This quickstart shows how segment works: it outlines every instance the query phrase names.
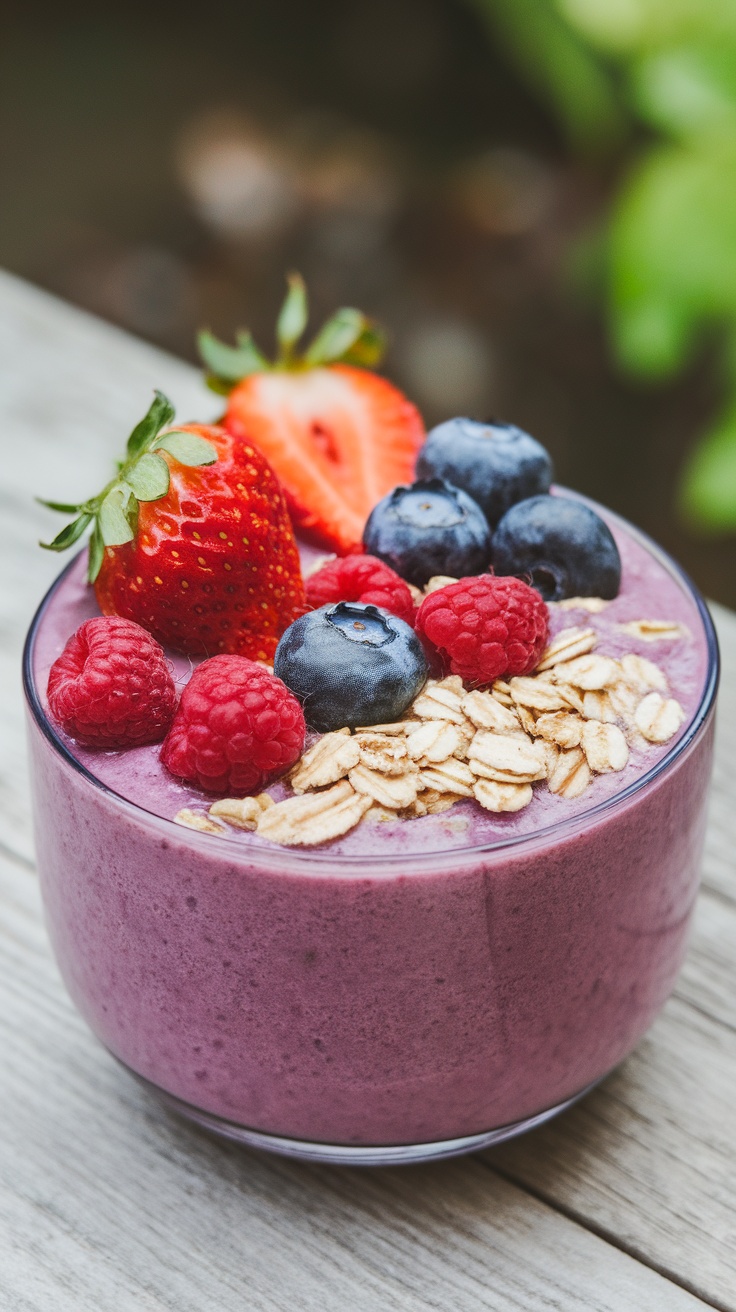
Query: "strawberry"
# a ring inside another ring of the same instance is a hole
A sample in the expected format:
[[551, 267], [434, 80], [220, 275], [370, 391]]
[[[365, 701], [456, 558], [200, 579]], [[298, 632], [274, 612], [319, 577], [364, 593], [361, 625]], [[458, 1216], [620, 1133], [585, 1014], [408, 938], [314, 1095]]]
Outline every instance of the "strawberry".
[[200, 333], [200, 349], [215, 390], [229, 392], [223, 423], [230, 432], [257, 445], [272, 464], [283, 485], [292, 519], [299, 532], [314, 544], [345, 555], [360, 544], [365, 522], [374, 505], [395, 485], [412, 480], [415, 458], [424, 437], [423, 421], [414, 405], [393, 385], [364, 366], [378, 361], [384, 343], [378, 328], [356, 309], [343, 308], [324, 326], [302, 356], [294, 354], [307, 322], [306, 292], [300, 276], [294, 275], [276, 327], [281, 354], [272, 366], [245, 332], [238, 335], [238, 347], [227, 347], [208, 333]]
[[195, 656], [227, 652], [262, 660], [272, 658], [280, 635], [306, 607], [298, 553], [281, 486], [264, 456], [246, 441], [221, 427], [190, 424], [172, 430], [173, 407], [159, 392], [148, 413], [131, 435], [117, 474], [100, 495], [76, 506], [45, 502], [54, 509], [77, 513], [77, 517], [47, 546], [60, 552], [75, 543], [91, 524], [88, 576], [103, 614], [115, 614], [136, 621], [172, 650]]

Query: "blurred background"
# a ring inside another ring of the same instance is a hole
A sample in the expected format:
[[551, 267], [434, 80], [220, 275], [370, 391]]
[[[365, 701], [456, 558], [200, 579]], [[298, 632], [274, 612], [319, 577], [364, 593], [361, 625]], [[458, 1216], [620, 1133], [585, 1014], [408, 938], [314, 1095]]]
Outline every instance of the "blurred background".
[[736, 607], [736, 0], [372, 0], [243, 0], [239, 6], [213, 0], [205, 7], [127, 0], [125, 6], [5, 2], [0, 47], [0, 265], [192, 361], [196, 328], [206, 325], [227, 340], [244, 325], [269, 349], [286, 269], [297, 268], [307, 279], [315, 321], [341, 304], [355, 304], [384, 322], [392, 339], [385, 370], [418, 402], [429, 424], [456, 413], [513, 420], [550, 446], [560, 480], [594, 496], [640, 524], [676, 554], [709, 594]]

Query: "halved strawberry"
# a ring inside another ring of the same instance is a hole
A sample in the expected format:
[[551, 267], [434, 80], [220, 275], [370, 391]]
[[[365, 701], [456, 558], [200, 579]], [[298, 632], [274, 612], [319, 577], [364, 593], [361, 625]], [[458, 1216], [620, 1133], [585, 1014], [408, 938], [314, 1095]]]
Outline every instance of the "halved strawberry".
[[271, 462], [283, 485], [293, 522], [302, 535], [316, 545], [345, 554], [360, 544], [366, 519], [374, 506], [395, 484], [412, 480], [416, 455], [424, 437], [424, 426], [416, 407], [393, 385], [364, 366], [377, 362], [384, 342], [377, 328], [357, 310], [343, 308], [327, 323], [301, 358], [293, 351], [307, 324], [305, 284], [294, 274], [276, 328], [282, 354], [271, 367], [246, 334], [240, 334], [238, 348], [225, 347], [209, 334], [200, 335], [200, 347], [216, 390], [231, 390], [223, 422], [229, 431], [257, 445]]
[[126, 456], [114, 477], [100, 495], [76, 506], [49, 503], [53, 508], [78, 514], [49, 546], [58, 552], [73, 544], [91, 526], [88, 576], [103, 614], [115, 614], [138, 622], [168, 648], [194, 656], [234, 653], [261, 660], [272, 659], [280, 634], [306, 608], [298, 552], [280, 483], [264, 457], [253, 445], [218, 426], [192, 424], [173, 430], [168, 427], [174, 412], [167, 399], [158, 393], [150, 411], [129, 437]]

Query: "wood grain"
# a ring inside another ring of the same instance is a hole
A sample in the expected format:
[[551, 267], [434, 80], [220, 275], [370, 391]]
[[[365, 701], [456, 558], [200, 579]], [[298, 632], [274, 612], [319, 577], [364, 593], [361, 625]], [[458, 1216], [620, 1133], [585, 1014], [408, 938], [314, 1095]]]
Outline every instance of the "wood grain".
[[675, 995], [635, 1055], [577, 1109], [523, 1140], [473, 1159], [427, 1167], [372, 1171], [309, 1167], [219, 1144], [166, 1114], [98, 1046], [66, 998], [48, 949], [33, 873], [18, 670], [23, 634], [39, 597], [59, 569], [59, 559], [37, 549], [36, 539], [52, 532], [49, 514], [31, 502], [33, 493], [74, 499], [101, 484], [126, 432], [146, 408], [153, 385], [170, 393], [183, 417], [217, 412], [191, 368], [13, 279], [0, 274], [0, 348], [5, 367], [0, 407], [3, 472], [0, 505], [12, 549], [0, 553], [0, 851], [0, 1108], [0, 1307], [19, 1312], [306, 1310], [459, 1309], [562, 1309], [566, 1312], [678, 1312], [709, 1306], [736, 1310], [734, 1088], [736, 1084], [736, 914], [734, 778], [736, 774], [736, 616], [716, 611], [726, 662], [713, 804], [701, 904], [693, 947]]

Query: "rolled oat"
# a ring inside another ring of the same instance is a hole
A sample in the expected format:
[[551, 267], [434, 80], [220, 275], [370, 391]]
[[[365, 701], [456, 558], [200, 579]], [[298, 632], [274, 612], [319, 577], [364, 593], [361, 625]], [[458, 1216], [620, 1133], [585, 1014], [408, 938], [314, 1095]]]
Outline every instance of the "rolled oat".
[[536, 673], [543, 672], [561, 662], [568, 661], [591, 652], [597, 644], [598, 638], [595, 630], [591, 628], [569, 628], [558, 633], [543, 653], [540, 661], [536, 668]]
[[358, 740], [341, 730], [325, 734], [304, 755], [290, 778], [291, 787], [295, 793], [303, 793], [309, 790], [329, 785], [345, 777], [351, 768], [360, 762], [360, 748]]
[[484, 809], [497, 813], [516, 812], [526, 807], [532, 801], [533, 791], [530, 784], [499, 783], [489, 780], [483, 779], [477, 781], [474, 786], [474, 795], [476, 799]]
[[568, 751], [561, 752], [548, 779], [548, 788], [552, 793], [568, 799], [574, 798], [582, 794], [589, 785], [591, 778], [589, 765], [581, 748], [574, 748]]
[[620, 728], [616, 725], [595, 720], [590, 720], [585, 723], [582, 733], [582, 747], [590, 767], [596, 773], [618, 772], [625, 767], [629, 758], [629, 749], [624, 735]]
[[174, 817], [174, 823], [195, 830], [212, 834], [223, 835], [227, 832], [221, 825], [215, 823], [206, 816], [189, 808], [182, 808]]
[[660, 744], [669, 740], [677, 731], [685, 720], [685, 713], [679, 702], [674, 699], [663, 699], [659, 693], [653, 691], [643, 699], [637, 708], [634, 717], [637, 728], [648, 742]]
[[292, 846], [310, 846], [342, 836], [355, 826], [372, 806], [370, 797], [357, 793], [346, 779], [325, 790], [293, 797], [278, 803], [262, 813], [257, 826], [257, 834], [275, 843]]

